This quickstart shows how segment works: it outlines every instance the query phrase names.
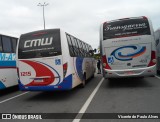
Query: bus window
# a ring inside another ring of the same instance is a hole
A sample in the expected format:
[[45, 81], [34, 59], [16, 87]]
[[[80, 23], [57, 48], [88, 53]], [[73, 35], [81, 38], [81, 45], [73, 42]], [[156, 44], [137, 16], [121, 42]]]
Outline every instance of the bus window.
[[0, 38], [0, 52], [2, 52], [2, 44], [1, 35]]
[[82, 46], [82, 42], [78, 39], [77, 38], [77, 43], [79, 48], [80, 54], [80, 56], [83, 56]]
[[12, 39], [12, 45], [13, 53], [16, 53], [16, 51], [17, 39], [13, 38]]
[[90, 57], [89, 46], [87, 43], [87, 56]]
[[74, 52], [71, 40], [69, 35], [67, 33], [66, 37], [67, 35], [67, 39], [69, 47], [70, 56], [74, 57], [72, 56], [74, 56]]
[[76, 56], [81, 56], [80, 50], [78, 44], [77, 40], [78, 39], [74, 38], [75, 43], [77, 52], [79, 54]]
[[114, 21], [112, 22], [113, 21], [106, 23], [104, 23], [103, 30], [103, 40], [114, 38], [117, 38], [127, 36], [145, 35], [149, 35], [151, 34], [149, 24], [148, 19], [140, 19], [134, 18], [136, 19], [126, 19], [118, 21]]
[[78, 52], [75, 41], [73, 36], [71, 36], [71, 40], [73, 47], [75, 56], [78, 56]]
[[30, 33], [23, 36], [22, 34], [21, 40], [19, 44], [19, 52], [18, 57], [22, 59], [32, 58], [47, 57], [55, 56], [60, 55], [62, 54], [61, 47], [60, 35], [60, 31], [58, 29], [56, 30], [51, 30], [47, 32], [42, 32], [44, 33], [37, 32], [36, 34]]
[[88, 51], [87, 47], [88, 48], [86, 43], [84, 43], [85, 56], [88, 57], [88, 52], [87, 49]]
[[86, 49], [85, 44], [86, 43], [82, 42], [82, 49], [84, 56], [85, 58], [86, 56]]
[[9, 37], [3, 36], [2, 35], [2, 39], [3, 51], [6, 53], [11, 53], [12, 51], [11, 43], [11, 39]]

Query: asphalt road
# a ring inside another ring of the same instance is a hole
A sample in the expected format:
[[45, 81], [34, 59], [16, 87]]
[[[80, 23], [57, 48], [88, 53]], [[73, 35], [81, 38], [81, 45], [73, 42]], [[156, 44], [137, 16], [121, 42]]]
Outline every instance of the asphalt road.
[[[85, 88], [76, 87], [72, 90], [68, 91], [46, 92], [26, 92], [18, 91], [18, 87], [14, 87], [4, 90], [0, 92], [0, 112], [3, 113], [78, 113], [82, 110], [86, 113], [160, 113], [160, 80], [156, 77], [151, 77], [140, 79], [141, 78], [121, 79], [115, 79], [111, 81], [106, 79], [102, 80], [102, 75], [96, 75], [95, 78], [88, 81]], [[80, 119], [81, 122], [95, 121], [124, 122], [133, 122], [137, 121], [142, 122], [159, 122], [160, 120], [147, 120], [143, 119], [139, 120], [127, 120], [121, 119], [114, 120], [94, 119]], [[68, 119], [64, 121], [72, 122], [74, 119]], [[53, 120], [58, 122], [63, 120], [57, 119], [59, 120]], [[54, 121], [52, 120], [45, 120], [45, 122], [50, 121]]]
[[[141, 78], [124, 79], [116, 79], [112, 81], [104, 80], [104, 81], [100, 88], [87, 109], [86, 113], [160, 113], [160, 79], [159, 79], [155, 77], [149, 77], [147, 78], [139, 79]], [[133, 122], [137, 121], [142, 122], [160, 122], [160, 118], [159, 120], [150, 120], [142, 119], [140, 120], [109, 120], [107, 121], [116, 122]], [[97, 120], [91, 120], [92, 122]], [[81, 121], [85, 122], [86, 120]], [[100, 120], [103, 121], [105, 120]]]

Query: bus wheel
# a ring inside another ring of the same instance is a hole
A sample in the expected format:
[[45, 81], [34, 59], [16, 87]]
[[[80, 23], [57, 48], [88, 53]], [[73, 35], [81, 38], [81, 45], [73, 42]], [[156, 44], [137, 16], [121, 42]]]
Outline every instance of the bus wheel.
[[86, 74], [83, 75], [83, 80], [81, 84], [81, 88], [84, 88], [85, 86], [86, 78]]
[[93, 74], [91, 78], [94, 78], [94, 74]]
[[113, 78], [108, 78], [109, 81], [113, 81]]

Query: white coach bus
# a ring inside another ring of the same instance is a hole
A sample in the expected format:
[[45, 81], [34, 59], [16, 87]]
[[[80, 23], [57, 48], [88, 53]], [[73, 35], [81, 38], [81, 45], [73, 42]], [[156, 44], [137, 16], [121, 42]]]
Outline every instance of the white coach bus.
[[151, 21], [147, 18], [147, 17], [144, 16], [140, 17], [136, 17], [120, 19], [105, 22], [101, 25], [100, 32], [100, 50], [102, 58], [103, 66], [103, 76], [106, 78], [111, 78], [132, 77], [139, 77], [152, 76], [156, 74], [156, 48], [154, 36], [154, 33]]
[[18, 85], [18, 79], [16, 65], [16, 50], [17, 42], [18, 38], [13, 37], [5, 35], [0, 34], [0, 89], [4, 89], [12, 86]]
[[20, 38], [18, 43], [17, 54], [17, 64], [19, 75], [19, 84], [20, 90], [39, 91], [65, 90], [71, 89], [81, 84], [84, 87], [86, 80], [94, 76], [95, 68], [95, 61], [93, 57], [92, 48], [90, 45], [69, 34], [65, 32], [60, 29], [49, 29], [47, 30], [43, 30], [22, 34]]
[[159, 29], [155, 31], [155, 38], [157, 51], [157, 74], [160, 75], [160, 29]]

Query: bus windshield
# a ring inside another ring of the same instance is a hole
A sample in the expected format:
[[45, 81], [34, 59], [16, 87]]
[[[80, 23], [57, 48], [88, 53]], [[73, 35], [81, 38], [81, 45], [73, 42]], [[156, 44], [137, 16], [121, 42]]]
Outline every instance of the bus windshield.
[[60, 32], [60, 30], [58, 29], [50, 29], [52, 30], [48, 30], [38, 31], [34, 32], [25, 34], [20, 37], [18, 51], [19, 52], [18, 55], [19, 59], [23, 59], [34, 58], [48, 57], [60, 55], [62, 54], [61, 49]]
[[125, 37], [132, 36], [145, 35], [149, 35], [151, 34], [150, 31], [148, 20], [145, 18], [135, 18], [133, 19], [121, 19], [123, 20], [112, 21], [107, 23], [107, 22], [103, 24], [103, 40], [115, 38]]

